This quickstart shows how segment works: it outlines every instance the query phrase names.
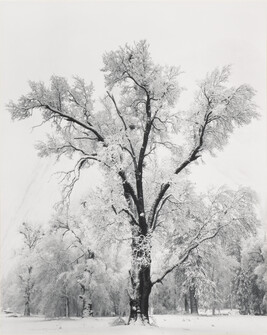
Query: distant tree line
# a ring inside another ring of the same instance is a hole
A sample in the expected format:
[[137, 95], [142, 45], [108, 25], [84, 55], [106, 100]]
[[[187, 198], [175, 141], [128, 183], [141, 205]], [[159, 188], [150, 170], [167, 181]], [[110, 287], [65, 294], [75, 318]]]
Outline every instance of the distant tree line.
[[[83, 247], [81, 235], [68, 225], [62, 233], [62, 226], [54, 226], [52, 230], [45, 232], [24, 222], [20, 231], [23, 236], [24, 247], [18, 251], [16, 265], [12, 270], [6, 281], [2, 282], [2, 307], [29, 316], [33, 314], [40, 314], [49, 317], [125, 316], [129, 314], [127, 284], [128, 277], [127, 268], [127, 245], [118, 241], [99, 246], [102, 251], [101, 256], [89, 249]], [[261, 236], [255, 235], [244, 239], [223, 241], [218, 238], [209, 244], [195, 250], [184, 265], [170, 274], [152, 293], [150, 305], [150, 313], [157, 314], [196, 313], [206, 313], [208, 309], [213, 314], [218, 314], [224, 309], [238, 309], [241, 314], [266, 315], [266, 304], [267, 270], [266, 261], [267, 247]], [[68, 231], [70, 236], [63, 235]]]

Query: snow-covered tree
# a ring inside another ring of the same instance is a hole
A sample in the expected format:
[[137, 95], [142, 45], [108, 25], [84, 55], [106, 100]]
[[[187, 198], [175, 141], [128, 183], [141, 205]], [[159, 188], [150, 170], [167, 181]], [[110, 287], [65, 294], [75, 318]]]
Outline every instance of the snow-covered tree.
[[[116, 240], [113, 241], [103, 222], [99, 209], [95, 215], [96, 210], [92, 209], [92, 214], [88, 215], [88, 204], [90, 199], [83, 200], [80, 208], [75, 208], [75, 211], [64, 211], [56, 215], [52, 222], [51, 231], [56, 231], [68, 245], [68, 249], [71, 249], [76, 252], [76, 256], [69, 270], [73, 284], [76, 280], [77, 285], [80, 289], [79, 298], [82, 305], [82, 317], [92, 316], [94, 314], [108, 315], [112, 314], [119, 315], [124, 309], [121, 304], [125, 292], [120, 289], [124, 286], [123, 277], [126, 282], [127, 272], [122, 270], [123, 266], [121, 264], [123, 257], [119, 257], [118, 253], [123, 253], [123, 249], [116, 233]], [[102, 200], [100, 204], [96, 198], [96, 206], [101, 207], [105, 213], [105, 206]]]
[[[178, 84], [179, 68], [158, 65], [153, 62], [146, 41], [141, 41], [131, 46], [127, 45], [115, 51], [105, 53], [103, 59], [104, 65], [103, 69], [107, 91], [102, 101], [103, 108], [95, 108], [93, 98], [93, 84], [87, 85], [82, 79], [75, 77], [72, 86], [65, 78], [53, 76], [49, 87], [41, 82], [30, 82], [31, 92], [21, 97], [17, 103], [10, 102], [8, 107], [13, 119], [21, 120], [30, 117], [35, 111], [43, 116], [43, 124], [50, 123], [51, 131], [46, 142], [37, 144], [40, 156], [46, 156], [54, 154], [58, 157], [66, 155], [74, 160], [74, 169], [65, 173], [64, 200], [68, 200], [73, 188], [83, 169], [97, 163], [108, 181], [116, 185], [113, 198], [120, 199], [119, 207], [111, 206], [115, 215], [127, 225], [126, 231], [131, 237], [130, 306], [130, 321], [149, 321], [148, 312], [149, 297], [152, 287], [163, 280], [167, 274], [184, 262], [193, 250], [225, 229], [249, 224], [247, 216], [239, 213], [244, 213], [249, 201], [248, 192], [221, 192], [214, 205], [212, 213], [199, 222], [197, 217], [183, 211], [182, 215], [189, 221], [196, 224], [195, 234], [186, 238], [182, 248], [171, 257], [171, 261], [158, 278], [151, 280], [151, 257], [152, 237], [164, 223], [169, 224], [164, 218], [167, 206], [178, 191], [183, 191], [179, 185], [184, 177], [185, 171], [205, 153], [214, 154], [223, 149], [235, 127], [246, 125], [257, 115], [255, 106], [253, 102], [254, 90], [247, 84], [236, 87], [226, 85], [230, 75], [230, 67], [217, 69], [211, 73], [200, 83], [192, 105], [187, 112], [178, 112], [175, 106], [182, 90]], [[158, 162], [157, 154], [162, 147], [170, 151], [172, 157], [167, 164]], [[159, 165], [156, 177], [152, 183], [148, 181], [157, 161]], [[182, 220], [182, 216], [177, 216], [177, 231]], [[178, 200], [177, 211], [180, 209]]]
[[234, 295], [241, 314], [251, 314], [262, 315], [267, 313], [266, 296], [267, 287], [266, 282], [266, 275], [267, 271], [266, 262], [266, 243], [258, 236], [256, 236], [244, 242], [241, 255], [241, 262], [234, 280]]
[[23, 266], [19, 275], [19, 277], [23, 290], [25, 302], [24, 315], [29, 317], [31, 313], [31, 298], [35, 283], [33, 273], [33, 269], [35, 265], [36, 261], [36, 257], [35, 251], [38, 244], [43, 237], [43, 233], [40, 228], [34, 226], [24, 222], [21, 226], [20, 233], [23, 237], [23, 241], [24, 245], [22, 252], [21, 258], [23, 258]]
[[72, 260], [75, 259], [75, 254], [73, 255], [72, 250], [67, 249], [68, 246], [56, 235], [47, 234], [46, 238], [43, 242], [38, 251], [39, 262], [38, 265], [36, 282], [38, 286], [35, 298], [39, 303], [39, 309], [41, 313], [49, 317], [60, 316], [70, 317], [70, 305], [76, 292], [73, 294], [73, 282], [69, 272]]
[[78, 252], [78, 256], [73, 263], [75, 263], [69, 271], [72, 273], [72, 277], [76, 277], [77, 284], [80, 288], [80, 292], [79, 297], [82, 302], [82, 316], [87, 317], [93, 315], [92, 304], [92, 283], [94, 272], [95, 272], [96, 262], [94, 261], [95, 255], [94, 251], [89, 247], [89, 243], [85, 239], [83, 228], [79, 221], [65, 213], [65, 215], [58, 216], [54, 221], [53, 226], [53, 230], [60, 231], [63, 238], [67, 233], [69, 248], [75, 248]]

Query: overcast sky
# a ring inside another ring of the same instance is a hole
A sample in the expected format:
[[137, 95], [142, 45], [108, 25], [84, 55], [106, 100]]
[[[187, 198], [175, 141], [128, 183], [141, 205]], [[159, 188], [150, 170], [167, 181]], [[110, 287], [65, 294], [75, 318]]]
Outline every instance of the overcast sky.
[[[87, 1], [1, 2], [0, 15], [0, 49], [1, 139], [1, 195], [2, 255], [6, 262], [12, 254], [10, 251], [16, 243], [17, 226], [24, 220], [42, 222], [49, 220], [53, 203], [58, 200], [56, 181], [52, 174], [56, 170], [52, 160], [38, 159], [33, 145], [42, 135], [40, 129], [32, 130], [33, 120], [12, 123], [4, 105], [11, 99], [15, 100], [22, 94], [28, 91], [28, 80], [39, 80], [47, 82], [52, 74], [67, 76], [78, 75], [95, 84], [96, 98], [104, 93], [103, 76], [101, 72], [103, 53], [126, 43], [147, 39], [150, 45], [151, 53], [155, 61], [163, 64], [180, 66], [184, 72], [180, 77], [181, 85], [187, 87], [176, 108], [182, 108], [189, 104], [192, 92], [196, 89], [195, 82], [203, 77], [217, 66], [232, 64], [232, 73], [231, 82], [232, 86], [246, 83], [251, 84], [257, 91], [256, 101], [262, 118], [248, 126], [238, 130], [232, 137], [229, 144], [223, 153], [219, 153], [218, 158], [206, 158], [206, 164], [192, 168], [192, 180], [197, 183], [199, 189], [203, 190], [213, 185], [227, 184], [231, 186], [246, 185], [255, 189], [260, 199], [259, 211], [262, 218], [266, 217], [266, 100], [266, 2], [225, 1], [221, 2], [143, 1], [97, 1]], [[88, 185], [97, 179], [97, 172], [93, 171], [88, 177]]]

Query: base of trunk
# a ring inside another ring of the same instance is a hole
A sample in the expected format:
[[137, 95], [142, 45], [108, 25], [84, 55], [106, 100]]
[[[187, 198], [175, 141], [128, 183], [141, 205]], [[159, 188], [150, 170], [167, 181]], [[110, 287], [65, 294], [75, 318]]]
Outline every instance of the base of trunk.
[[146, 325], [150, 325], [149, 318], [146, 318], [140, 315], [141, 316], [137, 316], [136, 320], [135, 318], [129, 318], [128, 323], [126, 324], [130, 325], [133, 324], [137, 325], [141, 325], [145, 326]]
[[136, 302], [137, 301], [131, 300], [130, 303], [130, 313], [129, 317], [128, 324], [140, 324], [145, 325], [150, 324], [149, 320], [148, 309], [148, 304], [146, 309], [142, 314], [141, 309]]
[[198, 303], [196, 295], [196, 290], [194, 286], [193, 286], [189, 288], [189, 294], [190, 306], [191, 314], [193, 314], [197, 315], [198, 313]]
[[82, 312], [82, 317], [84, 318], [88, 317], [93, 316], [92, 304], [88, 304], [87, 307], [86, 305]]

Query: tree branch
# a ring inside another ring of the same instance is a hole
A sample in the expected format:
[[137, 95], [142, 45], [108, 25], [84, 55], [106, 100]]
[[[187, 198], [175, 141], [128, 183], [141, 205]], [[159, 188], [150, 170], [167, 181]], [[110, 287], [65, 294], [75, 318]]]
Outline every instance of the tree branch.
[[58, 110], [47, 104], [40, 104], [39, 108], [40, 107], [43, 107], [49, 110], [53, 113], [59, 116], [68, 121], [70, 121], [82, 127], [83, 128], [88, 130], [96, 135], [98, 141], [102, 142], [104, 143], [105, 141], [103, 136], [99, 134], [97, 130], [93, 127], [89, 125], [87, 125], [81, 121], [76, 119], [73, 117]]
[[[192, 150], [189, 156], [174, 172], [174, 174], [178, 174], [186, 167], [192, 162], [200, 157], [200, 150], [201, 152], [203, 146], [204, 136], [206, 130], [206, 126], [209, 124], [211, 113], [213, 112], [208, 109], [204, 118], [204, 125], [200, 125], [199, 132], [199, 140], [198, 144], [195, 149]], [[170, 186], [170, 185], [169, 181], [168, 183], [162, 185], [161, 189], [157, 197], [156, 198], [154, 203], [150, 211], [150, 220], [149, 218], [150, 223], [153, 222], [156, 211], [159, 204], [166, 192]]]
[[189, 164], [200, 157], [200, 154], [199, 154], [202, 149], [204, 140], [204, 136], [208, 123], [210, 123], [210, 119], [209, 118], [212, 113], [211, 111], [207, 111], [206, 115], [204, 119], [204, 125], [200, 125], [199, 132], [200, 133], [199, 138], [199, 142], [195, 149], [192, 150], [188, 158], [175, 170], [175, 174], [178, 174]]
[[[222, 229], [230, 224], [230, 222], [226, 224], [218, 227], [216, 231], [212, 234], [207, 236], [196, 242], [195, 242], [184, 251], [179, 257], [179, 261], [175, 264], [169, 268], [164, 272], [162, 276], [159, 277], [159, 278], [152, 282], [152, 286], [156, 284], [157, 283], [161, 283], [164, 278], [171, 272], [176, 268], [187, 260], [192, 251], [198, 247], [199, 245], [208, 240], [212, 239], [217, 236], [221, 229]], [[190, 245], [192, 242], [191, 240]]]
[[115, 99], [114, 96], [107, 91], [107, 93], [109, 97], [112, 101], [115, 107], [115, 109], [117, 113], [123, 124], [126, 136], [129, 143], [130, 149], [130, 150], [127, 148], [125, 148], [131, 155], [135, 168], [136, 171], [137, 169], [137, 164], [135, 152], [131, 141], [127, 133], [128, 127], [125, 120], [124, 119], [121, 112], [120, 111], [118, 107]]
[[[124, 193], [126, 200], [128, 203], [128, 205], [131, 197], [137, 209], [138, 213], [140, 212], [140, 209], [137, 197], [132, 186], [128, 181], [126, 177], [126, 175], [124, 171], [122, 170], [121, 169], [118, 173], [122, 180], [123, 187], [124, 191]], [[129, 195], [130, 197], [129, 199]]]
[[170, 183], [165, 183], [167, 184], [162, 184], [161, 187], [160, 191], [153, 204], [150, 210], [148, 218], [148, 223], [151, 228], [155, 219], [155, 216], [158, 206], [160, 203], [166, 192], [170, 186]]
[[127, 209], [123, 209], [118, 213], [123, 212], [124, 212], [131, 218], [131, 222], [138, 226], [139, 228], [139, 225], [134, 216], [133, 213], [132, 213]]
[[154, 214], [153, 218], [151, 218], [152, 221], [150, 222], [149, 220], [148, 223], [149, 225], [152, 230], [153, 231], [154, 231], [157, 225], [157, 222], [158, 216], [161, 210], [168, 199], [170, 198], [171, 194], [170, 194], [164, 198], [161, 203], [159, 207]]

